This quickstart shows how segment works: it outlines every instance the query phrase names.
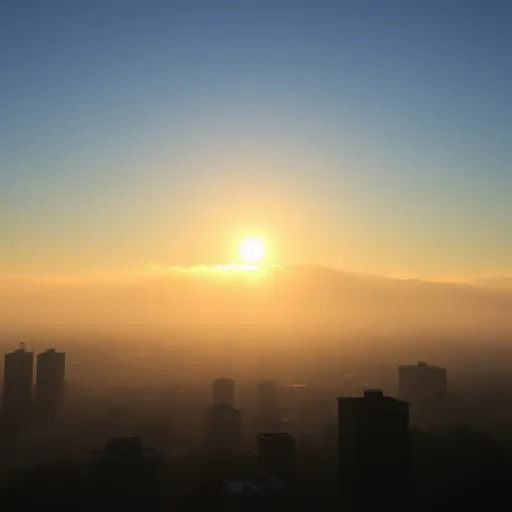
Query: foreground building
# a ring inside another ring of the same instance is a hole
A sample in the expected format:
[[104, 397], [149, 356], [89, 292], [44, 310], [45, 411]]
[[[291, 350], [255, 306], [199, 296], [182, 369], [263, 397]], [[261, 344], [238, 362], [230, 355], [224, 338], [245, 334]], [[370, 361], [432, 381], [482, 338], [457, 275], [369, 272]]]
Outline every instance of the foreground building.
[[387, 508], [397, 511], [407, 511], [409, 466], [409, 407], [406, 402], [385, 396], [381, 390], [366, 390], [363, 397], [338, 398], [338, 461], [341, 497], [348, 510], [357, 511], [366, 511], [375, 508]]
[[145, 447], [141, 438], [134, 437], [108, 439], [103, 450], [92, 453], [89, 468], [89, 491], [88, 496], [91, 501], [90, 506], [102, 510], [146, 510], [155, 505], [158, 496], [161, 458], [159, 453]]

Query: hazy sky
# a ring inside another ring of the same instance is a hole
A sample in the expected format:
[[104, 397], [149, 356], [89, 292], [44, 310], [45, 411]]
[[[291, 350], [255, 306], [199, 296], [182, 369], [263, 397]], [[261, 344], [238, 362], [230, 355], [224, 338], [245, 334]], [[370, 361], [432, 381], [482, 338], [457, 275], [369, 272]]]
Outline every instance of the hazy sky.
[[232, 259], [232, 243], [245, 234], [262, 235], [269, 249], [268, 262], [324, 264], [338, 268], [395, 275], [460, 276], [512, 274], [512, 3], [505, 0], [427, 0], [423, 1], [317, 0], [165, 0], [21, 0], [0, 2], [0, 274], [68, 273], [99, 269], [140, 268], [151, 262], [169, 265], [224, 264]]

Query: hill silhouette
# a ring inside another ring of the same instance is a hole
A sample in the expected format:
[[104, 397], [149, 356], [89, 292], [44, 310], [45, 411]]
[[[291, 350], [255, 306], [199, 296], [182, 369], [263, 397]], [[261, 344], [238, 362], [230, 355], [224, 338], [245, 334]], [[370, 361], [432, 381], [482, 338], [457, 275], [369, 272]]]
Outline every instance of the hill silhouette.
[[511, 291], [512, 293], [512, 278], [508, 277], [496, 277], [492, 278], [483, 278], [472, 280], [469, 284], [482, 287], [500, 290]]
[[349, 273], [314, 265], [271, 267], [253, 270], [220, 270], [213, 268], [162, 268], [148, 272], [93, 276], [70, 279], [7, 278], [0, 281], [0, 321], [4, 326], [17, 325], [45, 328], [74, 327], [130, 329], [135, 328], [187, 328], [229, 326], [234, 329], [250, 326], [265, 327], [272, 329], [310, 329], [320, 334], [352, 330], [392, 332], [396, 329], [452, 329], [472, 331], [483, 328], [491, 332], [512, 330], [512, 291], [468, 284], [452, 284]]

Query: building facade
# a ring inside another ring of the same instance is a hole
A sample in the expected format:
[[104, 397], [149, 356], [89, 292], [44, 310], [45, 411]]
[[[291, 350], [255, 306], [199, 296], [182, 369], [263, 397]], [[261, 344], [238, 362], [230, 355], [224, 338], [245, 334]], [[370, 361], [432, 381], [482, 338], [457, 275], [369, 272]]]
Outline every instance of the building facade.
[[213, 402], [214, 406], [226, 405], [233, 407], [235, 406], [235, 381], [232, 379], [224, 378], [220, 378], [213, 381]]
[[278, 400], [278, 393], [276, 384], [272, 381], [265, 381], [258, 384], [259, 417], [259, 423], [260, 431], [270, 432], [279, 431], [280, 427], [280, 414]]
[[8, 427], [16, 430], [24, 428], [29, 424], [32, 412], [32, 399], [33, 365], [34, 357], [33, 352], [26, 351], [24, 344], [21, 344], [19, 349], [5, 355], [4, 381], [3, 400], [3, 412], [5, 423]]
[[296, 458], [296, 446], [295, 439], [288, 433], [283, 432], [281, 433], [261, 433], [258, 437], [258, 462], [261, 469], [278, 474], [289, 474], [294, 470]]
[[446, 417], [448, 385], [447, 382], [447, 372], [445, 368], [429, 365], [423, 362], [413, 365], [403, 365], [398, 367], [399, 393], [399, 398], [404, 401], [410, 404], [410, 415], [411, 424], [417, 426], [424, 427], [430, 424], [441, 423]]
[[409, 407], [407, 403], [384, 395], [381, 390], [366, 390], [363, 397], [338, 398], [338, 461], [341, 496], [348, 509], [356, 511], [368, 510], [372, 507], [382, 507], [402, 511], [407, 509], [409, 481]]
[[50, 349], [37, 356], [36, 397], [36, 409], [39, 419], [45, 423], [56, 427], [63, 418], [64, 402], [65, 368], [66, 353], [58, 352], [54, 349]]
[[239, 451], [241, 442], [241, 412], [238, 408], [227, 405], [218, 405], [210, 408], [208, 418], [208, 429], [209, 445], [210, 449], [216, 452], [227, 452], [236, 453]]

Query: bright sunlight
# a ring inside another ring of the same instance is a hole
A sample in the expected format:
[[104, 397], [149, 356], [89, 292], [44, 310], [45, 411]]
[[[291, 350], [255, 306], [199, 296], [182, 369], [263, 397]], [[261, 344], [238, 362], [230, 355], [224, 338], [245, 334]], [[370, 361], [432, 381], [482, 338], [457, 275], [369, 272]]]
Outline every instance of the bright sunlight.
[[243, 261], [250, 263], [255, 263], [259, 262], [262, 258], [264, 254], [265, 250], [263, 243], [257, 238], [250, 237], [252, 238], [246, 238], [241, 241], [239, 247], [239, 252], [241, 257]]

